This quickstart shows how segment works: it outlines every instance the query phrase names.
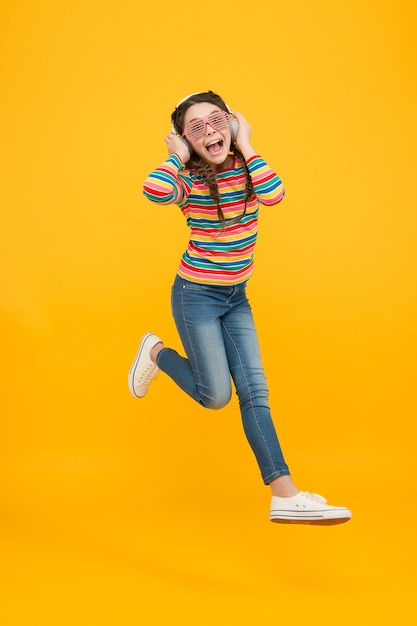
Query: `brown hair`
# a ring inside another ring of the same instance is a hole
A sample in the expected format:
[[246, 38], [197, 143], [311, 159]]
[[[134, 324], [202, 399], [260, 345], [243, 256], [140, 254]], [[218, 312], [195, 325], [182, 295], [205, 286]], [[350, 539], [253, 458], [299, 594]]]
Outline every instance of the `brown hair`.
[[[211, 103], [223, 110], [229, 112], [227, 105], [220, 96], [211, 91], [194, 94], [189, 97], [178, 105], [171, 115], [171, 119], [173, 127], [178, 134], [182, 135], [184, 128], [184, 119], [186, 111], [193, 105], [199, 103], [206, 102]], [[202, 177], [208, 186], [211, 198], [216, 202], [218, 215], [223, 230], [226, 224], [223, 212], [220, 205], [220, 196], [217, 184], [216, 173], [208, 163], [193, 151], [186, 165], [189, 169], [193, 169], [198, 175]], [[234, 219], [231, 223], [236, 223], [242, 219], [246, 212], [246, 207], [247, 201], [253, 197], [254, 193], [252, 182], [245, 159], [233, 140], [232, 141], [230, 151], [237, 157], [243, 161], [246, 178], [245, 201], [245, 207], [242, 215]]]

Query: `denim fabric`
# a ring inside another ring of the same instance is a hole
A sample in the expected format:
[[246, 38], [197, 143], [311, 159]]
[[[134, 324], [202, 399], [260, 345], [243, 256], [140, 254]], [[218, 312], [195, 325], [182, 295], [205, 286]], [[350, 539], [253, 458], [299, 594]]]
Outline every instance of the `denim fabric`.
[[246, 283], [233, 286], [220, 286], [192, 283], [177, 276], [172, 289], [172, 309], [174, 318], [187, 358], [181, 356], [172, 348], [165, 348], [158, 353], [157, 366], [172, 378], [175, 383], [197, 402], [206, 408], [220, 409], [230, 401], [232, 391], [231, 377], [236, 388], [245, 434], [256, 457], [265, 485], [281, 475], [290, 475], [284, 459], [271, 416], [268, 401], [268, 389], [262, 365], [257, 335], [250, 306], [246, 294]]

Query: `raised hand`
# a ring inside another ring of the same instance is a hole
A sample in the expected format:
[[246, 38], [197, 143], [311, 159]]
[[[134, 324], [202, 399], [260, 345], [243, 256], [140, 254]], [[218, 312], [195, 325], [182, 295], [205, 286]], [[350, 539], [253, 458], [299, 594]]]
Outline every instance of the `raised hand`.
[[179, 156], [183, 163], [187, 163], [190, 158], [190, 152], [188, 147], [184, 140], [178, 135], [171, 131], [165, 138], [165, 142], [167, 143], [168, 151], [170, 155], [175, 153]]
[[256, 154], [256, 152], [252, 146], [250, 139], [252, 130], [251, 126], [246, 119], [242, 114], [236, 111], [232, 111], [233, 115], [236, 119], [238, 121], [239, 127], [236, 143], [237, 146], [242, 153], [245, 159], [247, 159]]

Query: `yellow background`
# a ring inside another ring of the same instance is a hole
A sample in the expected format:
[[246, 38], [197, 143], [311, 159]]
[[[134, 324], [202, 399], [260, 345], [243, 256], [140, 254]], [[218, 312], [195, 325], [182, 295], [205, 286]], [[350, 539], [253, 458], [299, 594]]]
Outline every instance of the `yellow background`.
[[[81, 0], [1, 2], [1, 330], [1, 621], [4, 626], [80, 624], [219, 625], [279, 623], [405, 624], [415, 586], [415, 540], [416, 296], [417, 11], [413, 0], [293, 0], [246, 3], [190, 3]], [[268, 520], [269, 497], [242, 431], [236, 398], [221, 412], [208, 412], [195, 405], [162, 374], [141, 402], [129, 396], [126, 375], [143, 331], [160, 333], [168, 345], [180, 349], [170, 311], [170, 286], [188, 234], [180, 211], [156, 207], [142, 197], [141, 184], [148, 172], [165, 158], [164, 134], [170, 130], [169, 117], [176, 102], [191, 91], [216, 90], [252, 123], [254, 145], [281, 175], [288, 193], [282, 205], [262, 211], [255, 273], [249, 288], [271, 390], [271, 407], [285, 453], [299, 488], [323, 493], [332, 503], [351, 507], [354, 517], [347, 525], [323, 528], [272, 525]]]

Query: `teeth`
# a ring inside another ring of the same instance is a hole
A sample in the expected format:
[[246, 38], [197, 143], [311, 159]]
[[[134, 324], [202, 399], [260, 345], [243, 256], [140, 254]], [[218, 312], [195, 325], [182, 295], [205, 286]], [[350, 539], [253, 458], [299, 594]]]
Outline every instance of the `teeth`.
[[216, 140], [212, 142], [206, 145], [208, 146], [205, 147], [208, 147], [212, 145], [216, 145], [214, 144], [220, 143], [220, 140]]

